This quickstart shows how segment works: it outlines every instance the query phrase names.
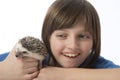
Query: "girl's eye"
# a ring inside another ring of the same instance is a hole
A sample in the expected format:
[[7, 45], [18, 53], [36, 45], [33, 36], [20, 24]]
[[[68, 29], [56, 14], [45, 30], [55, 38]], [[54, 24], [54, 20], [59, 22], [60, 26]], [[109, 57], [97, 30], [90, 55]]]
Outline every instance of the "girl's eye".
[[88, 39], [90, 37], [87, 35], [82, 34], [78, 36], [80, 37], [78, 38], [83, 39]]
[[63, 34], [62, 34], [55, 35], [59, 38], [66, 38], [67, 36]]

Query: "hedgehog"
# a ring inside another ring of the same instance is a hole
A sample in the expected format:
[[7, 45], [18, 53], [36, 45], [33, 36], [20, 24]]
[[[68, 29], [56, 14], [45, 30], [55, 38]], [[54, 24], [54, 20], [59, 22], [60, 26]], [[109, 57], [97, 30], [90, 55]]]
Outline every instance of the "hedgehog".
[[25, 57], [25, 56], [34, 58], [40, 61], [40, 66], [38, 67], [42, 68], [42, 63], [45, 58], [47, 54], [47, 50], [45, 45], [42, 41], [37, 38], [31, 36], [28, 36], [21, 38], [16, 45], [16, 57], [20, 58]]

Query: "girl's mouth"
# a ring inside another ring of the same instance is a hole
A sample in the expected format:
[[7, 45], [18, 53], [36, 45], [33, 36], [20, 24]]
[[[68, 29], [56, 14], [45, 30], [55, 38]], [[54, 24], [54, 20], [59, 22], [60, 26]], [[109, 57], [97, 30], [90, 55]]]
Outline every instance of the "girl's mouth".
[[67, 54], [62, 54], [65, 56], [70, 58], [74, 58], [80, 55], [80, 53], [73, 53], [75, 54], [71, 53], [65, 53]]

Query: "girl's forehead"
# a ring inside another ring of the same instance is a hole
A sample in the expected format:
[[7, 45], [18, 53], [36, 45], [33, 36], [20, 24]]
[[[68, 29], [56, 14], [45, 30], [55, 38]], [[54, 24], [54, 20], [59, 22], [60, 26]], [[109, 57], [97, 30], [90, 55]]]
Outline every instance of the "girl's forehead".
[[92, 33], [91, 32], [93, 31], [91, 25], [90, 27], [89, 23], [86, 22], [86, 19], [78, 19], [73, 23], [68, 23], [64, 22], [62, 25], [56, 26], [56, 29], [54, 28], [53, 32], [57, 30], [68, 30], [71, 29], [69, 30], [73, 29], [77, 29], [77, 31], [86, 32]]
[[62, 29], [75, 29], [85, 31], [86, 29], [86, 25], [84, 23], [78, 22], [78, 23], [71, 25], [67, 27], [63, 27]]
[[55, 32], [58, 31], [67, 32], [72, 31], [81, 33], [82, 32], [90, 32], [86, 30], [84, 25], [78, 24], [68, 27], [66, 27], [61, 29], [55, 30]]

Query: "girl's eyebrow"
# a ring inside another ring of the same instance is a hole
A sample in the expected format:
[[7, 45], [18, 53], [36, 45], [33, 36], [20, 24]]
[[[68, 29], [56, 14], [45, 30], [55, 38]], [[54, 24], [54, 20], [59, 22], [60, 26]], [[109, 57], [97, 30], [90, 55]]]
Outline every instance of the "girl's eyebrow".
[[[68, 30], [73, 28], [71, 28], [66, 28], [62, 29], [55, 30], [57, 31], [63, 31], [67, 32], [70, 31]], [[85, 32], [89, 33], [89, 31], [87, 31], [84, 29], [80, 30], [81, 33], [87, 33]]]
[[[64, 32], [65, 33], [70, 32], [66, 29], [62, 29], [54, 31], [58, 33], [60, 32]], [[90, 34], [90, 32], [88, 31], [83, 30], [79, 31], [79, 34]]]
[[68, 30], [67, 29], [60, 29], [55, 31], [61, 31], [62, 32], [63, 30], [63, 32]]

